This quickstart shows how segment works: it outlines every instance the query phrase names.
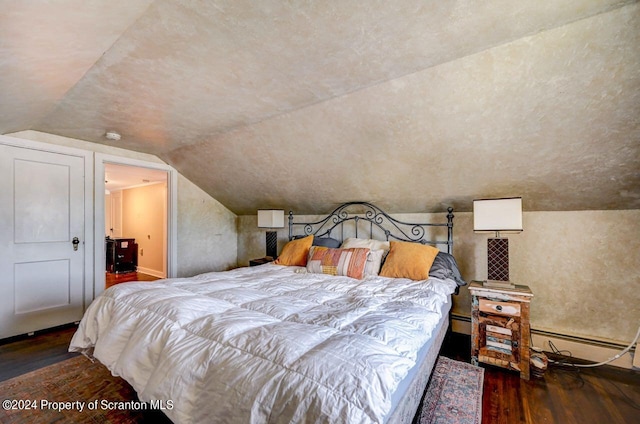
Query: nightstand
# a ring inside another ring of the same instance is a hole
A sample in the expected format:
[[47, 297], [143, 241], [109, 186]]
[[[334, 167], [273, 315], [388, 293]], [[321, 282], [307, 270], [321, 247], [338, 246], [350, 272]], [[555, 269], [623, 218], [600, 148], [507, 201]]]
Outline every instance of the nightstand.
[[266, 257], [255, 259], [253, 259], [249, 261], [249, 265], [250, 267], [265, 264], [273, 261], [275, 259], [274, 258], [267, 256]]
[[533, 295], [529, 287], [522, 285], [517, 285], [513, 288], [507, 288], [485, 287], [482, 281], [472, 281], [469, 287], [472, 298], [472, 316], [471, 359], [475, 366], [480, 362], [520, 372], [520, 377], [526, 380], [530, 378], [529, 362], [530, 358], [530, 302]]

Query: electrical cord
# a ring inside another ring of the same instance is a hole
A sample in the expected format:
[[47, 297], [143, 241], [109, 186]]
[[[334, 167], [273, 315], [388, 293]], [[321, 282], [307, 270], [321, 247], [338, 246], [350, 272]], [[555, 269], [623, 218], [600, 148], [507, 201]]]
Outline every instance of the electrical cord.
[[[576, 376], [580, 382], [580, 388], [585, 384], [585, 380], [580, 375], [580, 368], [591, 368], [607, 364], [619, 358], [628, 352], [640, 337], [640, 327], [633, 341], [625, 348], [617, 354], [605, 361], [594, 364], [577, 364], [569, 361], [572, 357], [572, 353], [567, 350], [560, 350], [554, 345], [552, 341], [548, 342], [552, 352], [556, 355], [561, 356], [566, 356], [567, 360], [556, 360], [548, 358], [549, 363], [556, 366], [565, 367], [576, 372]], [[640, 410], [640, 406], [630, 397], [616, 384], [612, 381], [608, 383], [614, 386], [632, 408]], [[636, 354], [640, 354], [640, 352], [636, 352]]]
[[[583, 368], [587, 368], [601, 366], [609, 363], [619, 358], [628, 352], [636, 343], [640, 337], [640, 326], [633, 341], [624, 349], [614, 356], [605, 361], [593, 364], [572, 364], [573, 366]], [[636, 354], [640, 354], [640, 352], [636, 352]], [[551, 346], [551, 342], [550, 343]]]
[[573, 359], [571, 351], [567, 350], [559, 350], [552, 341], [549, 340], [548, 342], [552, 353], [556, 355], [566, 357], [566, 359], [559, 360], [555, 360], [550, 358], [548, 358], [549, 363], [562, 366], [574, 367], [576, 364], [568, 360]]

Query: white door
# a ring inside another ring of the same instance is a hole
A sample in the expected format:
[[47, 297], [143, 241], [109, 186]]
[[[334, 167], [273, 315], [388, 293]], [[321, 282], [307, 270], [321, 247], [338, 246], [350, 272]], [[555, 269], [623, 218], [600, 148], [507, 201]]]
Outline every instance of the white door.
[[111, 209], [110, 213], [111, 223], [111, 238], [119, 238], [123, 237], [122, 212], [122, 191], [111, 191]]
[[[84, 242], [84, 159], [80, 157], [9, 146], [0, 144], [0, 338], [9, 337], [80, 320], [83, 314]], [[78, 239], [77, 250], [74, 249], [74, 238]]]
[[105, 194], [105, 236], [109, 236], [110, 237], [112, 236], [111, 215], [111, 194]]

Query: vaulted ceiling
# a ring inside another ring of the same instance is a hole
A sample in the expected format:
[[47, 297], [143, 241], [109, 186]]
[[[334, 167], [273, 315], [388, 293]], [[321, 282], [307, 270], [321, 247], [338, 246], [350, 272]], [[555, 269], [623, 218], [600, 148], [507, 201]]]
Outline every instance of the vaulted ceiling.
[[[326, 0], [311, 1], [253, 0], [129, 0], [125, 2], [106, 0], [0, 0], [0, 133], [35, 130], [158, 155], [236, 214], [254, 214], [257, 208], [282, 207], [301, 213], [322, 213], [341, 201], [369, 200], [392, 212], [443, 211], [448, 204], [467, 212], [474, 197], [523, 196], [524, 210], [640, 209], [640, 4], [636, 1], [604, 0], [550, 0], [546, 1]], [[104, 138], [107, 131], [116, 131], [123, 136], [117, 143]]]

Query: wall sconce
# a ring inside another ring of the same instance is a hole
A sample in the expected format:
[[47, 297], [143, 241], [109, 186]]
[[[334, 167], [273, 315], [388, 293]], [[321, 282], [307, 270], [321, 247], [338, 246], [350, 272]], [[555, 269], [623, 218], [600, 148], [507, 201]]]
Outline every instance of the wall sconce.
[[523, 232], [522, 219], [522, 197], [514, 198], [486, 199], [473, 200], [474, 232], [495, 232], [495, 238], [489, 238], [487, 247], [488, 261], [488, 280], [504, 281], [509, 282], [509, 265], [508, 238], [500, 238], [500, 232], [515, 233]]
[[[271, 229], [278, 228], [284, 228], [284, 210], [258, 210], [258, 228], [267, 228]], [[275, 259], [277, 256], [277, 231], [266, 231], [266, 256]]]

